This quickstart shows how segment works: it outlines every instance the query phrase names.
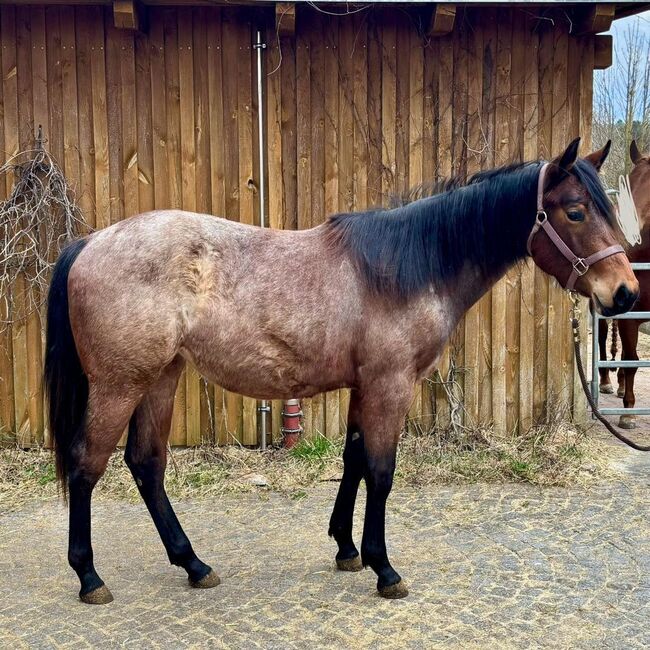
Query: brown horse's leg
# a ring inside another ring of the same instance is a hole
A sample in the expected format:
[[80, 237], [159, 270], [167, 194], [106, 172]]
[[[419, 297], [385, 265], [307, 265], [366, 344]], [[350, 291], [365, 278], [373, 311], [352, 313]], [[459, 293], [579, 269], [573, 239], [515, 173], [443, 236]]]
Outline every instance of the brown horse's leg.
[[77, 437], [77, 442], [71, 450], [70, 468], [68, 475], [69, 501], [69, 540], [68, 561], [78, 575], [81, 585], [79, 596], [82, 601], [91, 604], [102, 604], [110, 602], [114, 599], [94, 568], [91, 540], [91, 498], [94, 487], [104, 472], [111, 454], [114, 450], [133, 410], [140, 398], [140, 394], [135, 391], [131, 394], [126, 391], [90, 385], [85, 428]]
[[[607, 346], [608, 324], [606, 319], [601, 319], [598, 323], [598, 330], [599, 356], [601, 361], [607, 361]], [[613, 388], [610, 381], [609, 374], [609, 369], [605, 368], [599, 369], [600, 379], [599, 389], [601, 393], [609, 394], [613, 393]]]
[[216, 586], [220, 581], [211, 568], [198, 559], [171, 506], [164, 487], [164, 476], [166, 465], [166, 447], [170, 431], [175, 391], [185, 362], [178, 356], [163, 372], [153, 387], [148, 390], [132, 417], [130, 423], [125, 459], [162, 540], [171, 563], [185, 569], [192, 586], [203, 588]]
[[367, 498], [361, 550], [362, 564], [370, 567], [378, 574], [377, 588], [381, 596], [388, 598], [401, 598], [409, 594], [405, 584], [390, 564], [387, 554], [385, 539], [385, 522], [386, 502], [392, 487], [398, 440], [413, 393], [413, 384], [400, 377], [389, 380], [374, 380], [367, 389], [361, 391], [360, 408], [360, 421], [365, 453], [364, 476], [367, 488]]
[[[622, 347], [622, 360], [638, 360], [637, 347], [639, 325], [639, 321], [629, 320], [622, 320], [619, 325]], [[625, 385], [623, 403], [625, 408], [632, 408], [635, 406], [634, 383], [637, 368], [623, 368]], [[634, 415], [621, 415], [619, 419], [619, 427], [627, 429], [632, 429], [636, 427], [636, 419]]]
[[365, 460], [363, 439], [361, 433], [358, 408], [359, 402], [358, 392], [354, 389], [351, 394], [348, 418], [345, 448], [343, 453], [344, 469], [335, 504], [330, 521], [328, 534], [334, 537], [339, 548], [336, 558], [337, 567], [342, 570], [351, 571], [361, 570], [362, 566], [358, 551], [352, 539], [353, 518], [355, 503], [359, 485], [364, 473]]

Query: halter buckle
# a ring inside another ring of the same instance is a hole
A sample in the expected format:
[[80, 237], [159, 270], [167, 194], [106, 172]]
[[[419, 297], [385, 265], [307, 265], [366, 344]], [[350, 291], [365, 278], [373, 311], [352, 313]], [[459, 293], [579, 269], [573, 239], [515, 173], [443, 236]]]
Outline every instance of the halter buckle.
[[589, 267], [584, 258], [577, 258], [572, 264], [573, 268], [575, 272], [578, 276], [583, 276], [588, 271]]
[[541, 224], [545, 223], [548, 219], [547, 213], [543, 210], [538, 210], [536, 215], [536, 219], [537, 223], [541, 225]]

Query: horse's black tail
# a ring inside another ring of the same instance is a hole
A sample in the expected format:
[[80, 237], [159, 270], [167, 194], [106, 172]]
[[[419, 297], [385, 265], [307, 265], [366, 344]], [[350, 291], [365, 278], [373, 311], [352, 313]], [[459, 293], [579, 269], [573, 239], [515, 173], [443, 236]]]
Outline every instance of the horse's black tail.
[[56, 456], [56, 471], [64, 499], [67, 497], [67, 481], [70, 464], [70, 454], [75, 441], [82, 433], [88, 395], [88, 381], [81, 365], [72, 332], [69, 314], [68, 287], [68, 278], [71, 267], [87, 242], [82, 239], [74, 242], [64, 249], [55, 265], [48, 297], [45, 365], [44, 370], [44, 382], [49, 405], [49, 424]]

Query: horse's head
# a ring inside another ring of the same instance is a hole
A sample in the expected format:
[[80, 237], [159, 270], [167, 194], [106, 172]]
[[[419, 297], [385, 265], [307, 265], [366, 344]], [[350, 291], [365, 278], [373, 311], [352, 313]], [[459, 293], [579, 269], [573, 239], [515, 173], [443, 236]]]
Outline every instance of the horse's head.
[[566, 287], [592, 299], [597, 310], [604, 315], [611, 316], [629, 311], [638, 297], [639, 285], [628, 259], [618, 243], [614, 228], [613, 208], [598, 177], [598, 171], [607, 157], [611, 142], [582, 159], [578, 158], [579, 137], [541, 172], [543, 185], [538, 201], [541, 205], [533, 232], [529, 241], [529, 250], [536, 264]]
[[650, 155], [645, 155], [641, 154], [634, 139], [630, 145], [630, 157], [634, 166], [630, 172], [629, 176], [630, 180], [630, 186], [634, 201], [642, 228], [647, 225], [650, 225]]

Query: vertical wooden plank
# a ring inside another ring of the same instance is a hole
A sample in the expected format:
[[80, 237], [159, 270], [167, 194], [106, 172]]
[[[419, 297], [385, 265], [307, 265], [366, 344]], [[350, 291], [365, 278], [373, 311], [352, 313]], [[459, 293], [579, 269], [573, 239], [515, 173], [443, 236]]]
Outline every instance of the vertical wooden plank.
[[[534, 425], [533, 403], [534, 391], [534, 343], [536, 331], [534, 306], [535, 294], [535, 266], [531, 259], [527, 259], [522, 269], [520, 315], [519, 408], [519, 432], [524, 433]], [[524, 133], [523, 156], [525, 160], [534, 160], [538, 154], [537, 134], [538, 120], [538, 64], [539, 36], [537, 31], [533, 29], [532, 20], [525, 14], [519, 11], [520, 19], [518, 23], [522, 32], [521, 37], [526, 45], [524, 49], [524, 74], [523, 129]]]
[[110, 198], [108, 207], [110, 216], [109, 221], [110, 225], [124, 219], [124, 171], [122, 147], [122, 113], [121, 109], [122, 95], [121, 61], [124, 57], [124, 50], [126, 39], [130, 36], [123, 30], [117, 30], [109, 19], [106, 24], [105, 47], [106, 47], [105, 64], [106, 104], [107, 124], [111, 124], [111, 132], [107, 143], [108, 159], [108, 185]]
[[[355, 134], [355, 109], [354, 105], [355, 95], [355, 59], [364, 55], [357, 52], [361, 44], [356, 40], [360, 29], [354, 22], [344, 18], [335, 18], [337, 24], [332, 30], [338, 33], [338, 53], [339, 77], [338, 98], [337, 163], [338, 177], [337, 181], [338, 197], [338, 209], [344, 212], [354, 211], [355, 183], [355, 163], [354, 156]], [[349, 390], [340, 390], [339, 395], [339, 420], [346, 424], [350, 397]], [[333, 86], [330, 92], [335, 95], [337, 89]], [[357, 132], [357, 138], [361, 135]]]
[[[256, 203], [253, 187], [248, 181], [255, 179], [253, 126], [253, 122], [256, 117], [253, 112], [252, 34], [251, 22], [241, 14], [238, 20], [238, 74], [239, 78], [238, 91], [238, 98], [239, 160], [240, 222], [251, 224], [255, 223]], [[243, 397], [242, 410], [243, 442], [247, 445], [254, 445], [258, 444], [257, 423], [257, 403], [255, 399]]]
[[[533, 419], [536, 424], [547, 416], [547, 350], [549, 281], [545, 274], [535, 273], [534, 317], [535, 321], [533, 401]], [[546, 21], [540, 21], [536, 28], [539, 34], [538, 113], [538, 143], [539, 153], [546, 161], [551, 159], [551, 145], [553, 98], [553, 27], [548, 25]]]
[[[310, 44], [307, 32], [304, 28], [297, 31], [296, 38], [296, 84], [297, 120], [296, 142], [297, 146], [297, 185], [299, 189], [297, 197], [297, 226], [299, 230], [311, 227], [311, 183], [312, 165], [311, 150], [312, 146], [311, 137], [311, 95]], [[303, 423], [306, 437], [310, 438], [314, 436], [312, 399], [302, 399]]]
[[[466, 56], [468, 60], [468, 68], [471, 72], [467, 80], [467, 139], [468, 143], [467, 164], [467, 172], [468, 176], [478, 171], [480, 166], [482, 108], [483, 70], [483, 29], [480, 20], [471, 21], [471, 29], [467, 29]], [[482, 424], [482, 414], [479, 407], [480, 353], [480, 334], [481, 330], [480, 303], [475, 303], [465, 315], [464, 349], [465, 353], [465, 406], [467, 415], [477, 424]]]
[[[507, 294], [511, 289], [508, 282], [508, 277], [504, 277], [492, 288], [492, 418], [496, 430], [502, 434], [506, 429], [506, 316]], [[511, 9], [499, 9], [498, 16], [497, 47], [496, 54], [496, 104], [495, 113], [497, 140], [495, 150], [498, 165], [508, 162], [510, 145], [509, 138], [509, 108], [512, 34]]]
[[[325, 125], [324, 69], [325, 47], [323, 36], [326, 18], [321, 13], [312, 13], [310, 17], [308, 28], [310, 48], [310, 95], [311, 117], [311, 214], [310, 225], [313, 227], [323, 222], [326, 217], [325, 210], [325, 145], [324, 141]], [[329, 428], [326, 424], [326, 394], [317, 394], [312, 399], [312, 427], [314, 431], [322, 435], [327, 435]], [[336, 399], [338, 406], [338, 393]]]
[[[193, 39], [192, 8], [179, 8], [178, 13], [178, 40], [179, 86], [181, 177], [181, 203], [184, 210], [196, 211], [196, 168], [195, 135], [194, 79], [193, 58]], [[200, 408], [200, 378], [195, 368], [188, 366], [185, 377], [186, 395], [186, 445], [194, 445], [200, 443], [201, 433]]]
[[75, 12], [73, 7], [66, 6], [60, 8], [61, 42], [62, 92], [65, 99], [65, 110], [62, 110], [64, 156], [63, 161], [66, 178], [75, 192], [76, 199], [80, 200], [80, 151], [78, 122], [79, 118], [77, 83], [77, 54], [75, 46]]
[[[8, 158], [18, 152], [17, 105], [16, 28], [16, 9], [11, 6], [1, 6], [0, 11], [0, 38], [2, 45], [0, 53], [2, 76], [2, 96], [3, 120], [1, 125], [5, 156]], [[13, 433], [17, 432], [16, 407], [16, 396], [13, 370], [15, 359], [13, 347], [14, 334], [12, 327], [7, 327], [0, 334], [0, 429]], [[8, 196], [11, 191], [13, 179], [6, 176], [1, 192], [3, 196]], [[0, 316], [4, 319], [8, 318], [7, 306], [4, 300], [0, 300]]]
[[[422, 184], [422, 141], [423, 119], [423, 62], [419, 35], [410, 22], [400, 21], [398, 28], [397, 74], [398, 84], [397, 100], [398, 104], [397, 112], [399, 124], [397, 139], [398, 167], [402, 169], [399, 191], [404, 192], [410, 188]], [[424, 426], [423, 415], [423, 387], [420, 382], [415, 388], [414, 395], [408, 415], [410, 425], [422, 430]]]
[[79, 165], [80, 183], [78, 197], [80, 207], [88, 223], [94, 228], [97, 224], [95, 205], [95, 179], [93, 153], [94, 149], [93, 123], [92, 81], [90, 60], [92, 54], [90, 39], [92, 15], [90, 7], [77, 7], [75, 11], [76, 68], [78, 89], [78, 121]]
[[[182, 204], [181, 157], [181, 136], [179, 64], [178, 21], [177, 11], [173, 9], [165, 9], [163, 15], [165, 94], [165, 104], [167, 120], [166, 131], [167, 135], [166, 142], [167, 161], [166, 166], [166, 177], [161, 177], [160, 181], [167, 183], [167, 208], [180, 208]], [[186, 404], [186, 370], [181, 377], [175, 398], [172, 428], [170, 439], [170, 445], [186, 445], [187, 437]], [[158, 196], [162, 188], [155, 189]], [[152, 83], [159, 83], [152, 79]]]
[[[222, 11], [223, 59], [223, 80], [224, 132], [226, 204], [225, 204], [227, 219], [240, 220], [240, 203], [239, 128], [238, 60], [240, 56], [240, 38], [237, 32], [237, 13], [229, 8]], [[243, 422], [242, 417], [243, 401], [241, 396], [229, 392], [225, 394], [226, 417], [228, 434], [241, 442]]]
[[139, 167], [138, 130], [146, 116], [138, 113], [137, 102], [135, 52], [134, 34], [128, 30], [121, 29], [119, 44], [120, 63], [121, 127], [122, 139], [120, 168], [119, 172], [122, 178], [123, 194], [123, 215], [127, 218], [139, 213]]
[[108, 133], [107, 113], [105, 47], [103, 8], [94, 6], [89, 13], [90, 17], [90, 47], [91, 53], [90, 60], [92, 95], [92, 100], [95, 189], [95, 201], [96, 223], [97, 228], [102, 228], [110, 224], [110, 174], [108, 144], [109, 140]]
[[[210, 8], [206, 16], [207, 36], [207, 76], [208, 98], [209, 142], [210, 168], [210, 190], [211, 212], [222, 217], [226, 215], [226, 205], [224, 135], [224, 129], [222, 51], [221, 10], [216, 8]], [[226, 397], [225, 391], [221, 387], [215, 386], [213, 394], [215, 426], [217, 438], [215, 442], [225, 445], [229, 442], [228, 438], [225, 403]]]
[[[573, 111], [579, 111], [577, 127], [581, 140], [583, 151], [590, 151], [593, 145], [592, 140], [593, 83], [593, 60], [594, 54], [593, 35], [588, 35], [578, 38], [579, 52], [575, 57], [579, 63], [579, 70], [576, 74], [575, 68], [570, 79], [571, 84], [577, 78], [579, 84], [578, 99], [578, 104], [573, 107]], [[575, 363], [572, 359], [571, 364], [573, 371], [573, 417], [576, 422], [587, 422], [589, 413], [586, 399], [583, 392]], [[580, 325], [580, 332], [582, 344], [582, 358], [587, 360], [588, 332], [588, 318], [582, 317]], [[583, 299], [581, 307], [583, 314], [587, 314], [587, 300]], [[596, 143], [599, 147], [605, 143]]]
[[389, 18], [382, 21], [380, 34], [382, 39], [381, 46], [382, 50], [381, 75], [381, 103], [383, 144], [382, 149], [382, 163], [383, 169], [381, 190], [382, 194], [382, 201], [385, 205], [390, 194], [395, 191], [396, 161], [396, 135], [395, 130], [397, 107], [397, 101], [396, 94], [397, 90], [396, 73], [397, 58], [396, 54], [397, 40], [397, 30], [394, 21]]
[[[126, 91], [123, 102], [123, 122], [124, 120], [124, 110], [129, 110], [129, 105], [135, 111], [136, 119], [136, 159], [128, 158], [126, 162], [128, 171], [135, 169], [131, 174], [136, 178], [129, 178], [129, 182], [137, 193], [137, 207], [134, 199], [131, 208], [141, 213], [155, 208], [155, 200], [153, 182], [154, 178], [153, 143], [152, 91], [151, 82], [151, 58], [152, 50], [148, 36], [138, 31], [133, 37], [135, 72], [135, 99], [131, 98], [130, 92]], [[165, 76], [160, 76], [157, 82], [160, 86]], [[127, 208], [126, 215], [130, 216]], [[125, 128], [126, 133], [130, 132]]]
[[[383, 141], [382, 126], [382, 98], [381, 94], [382, 82], [381, 72], [382, 64], [382, 48], [378, 16], [378, 12], [373, 12], [367, 16], [368, 34], [368, 66], [367, 107], [368, 141], [368, 168], [367, 175], [368, 205], [380, 205], [382, 201], [382, 179], [383, 175], [382, 160]], [[328, 71], [328, 80], [330, 75]]]
[[[555, 279], [551, 279], [549, 285], [547, 355], [547, 401], [551, 410], [550, 415], [557, 414], [568, 415], [573, 383], [570, 379], [570, 368], [567, 353], [570, 330], [567, 326], [569, 304], [563, 289]], [[552, 126], [552, 151], [560, 153], [569, 144], [567, 129], [568, 125], [567, 84], [568, 49], [569, 36], [564, 26], [558, 20], [554, 32]]]
[[[433, 182], [438, 174], [437, 147], [438, 77], [438, 39], [424, 39], [415, 31], [412, 35], [413, 49], [413, 56], [417, 47], [417, 55], [423, 59], [423, 111], [421, 144], [422, 168], [422, 182]], [[424, 413], [423, 428], [428, 431], [437, 425], [443, 428], [448, 426], [448, 410], [446, 420], [442, 419], [444, 414], [438, 413], [433, 380], [435, 375], [424, 379], [422, 389], [422, 401]], [[446, 350], [442, 356], [449, 358]]]
[[[339, 26], [338, 18], [328, 16], [323, 22], [323, 31], [326, 35], [325, 41], [323, 89], [324, 93], [324, 167], [324, 209], [327, 216], [338, 211], [339, 180], [338, 147], [338, 135], [339, 131], [338, 118], [339, 113], [338, 70]], [[345, 391], [332, 391], [326, 395], [326, 420], [327, 436], [331, 438], [346, 430], [347, 415]], [[354, 59], [355, 91], [354, 101], [356, 106], [357, 99], [365, 105], [366, 98], [361, 96], [364, 92], [365, 85], [361, 77], [357, 88], [357, 74], [364, 78], [366, 73], [365, 66], [360, 73], [360, 67], [364, 65], [365, 55], [365, 47], [363, 30], [359, 30], [360, 41], [357, 55]], [[354, 145], [359, 146], [359, 135], [357, 124], [354, 123]], [[358, 161], [355, 155], [355, 162], [361, 164], [362, 157]], [[359, 176], [363, 177], [363, 172], [359, 172]], [[355, 16], [354, 25], [357, 25]], [[365, 206], [365, 196], [363, 200]]]
[[163, 20], [163, 13], [158, 10], [149, 13], [150, 71], [151, 104], [153, 153], [153, 181], [154, 205], [156, 209], [162, 209], [170, 207], [168, 192], [168, 172], [167, 141], [168, 137], [167, 108], [165, 88], [166, 84], [165, 69], [165, 42]]
[[[209, 88], [208, 73], [211, 62], [208, 56], [207, 41], [207, 8], [195, 8], [192, 13], [193, 29], [193, 42], [192, 46], [194, 79], [195, 143], [196, 166], [195, 191], [195, 210], [200, 213], [209, 213], [211, 209], [211, 169], [209, 119]], [[214, 391], [204, 378], [199, 378], [200, 418], [198, 443], [206, 442], [215, 443], [214, 400]]]
[[[18, 145], [20, 150], [27, 150], [34, 145], [34, 131], [32, 91], [31, 21], [29, 7], [18, 7], [16, 15], [16, 34], [15, 41], [17, 72], [17, 115]], [[14, 376], [17, 440], [19, 446], [26, 447], [32, 443], [30, 415], [31, 406], [29, 376], [29, 361], [30, 335], [26, 319], [15, 323], [12, 329], [14, 358]], [[20, 276], [16, 281], [15, 292], [15, 302], [18, 315], [25, 312], [25, 295], [26, 287], [24, 277]]]
[[[517, 265], [508, 271], [506, 277], [507, 286], [506, 293], [506, 429], [509, 433], [519, 429], [519, 412], [520, 390], [519, 381], [520, 347], [521, 266]], [[509, 117], [509, 158], [513, 161], [521, 161], [523, 154], [523, 99], [525, 70], [524, 66], [525, 58], [526, 41], [522, 26], [523, 15], [516, 9], [511, 9], [512, 20], [510, 88]]]
[[[496, 163], [495, 147], [496, 135], [496, 118], [497, 40], [498, 22], [496, 8], [487, 8], [479, 13], [481, 23], [483, 27], [483, 48], [482, 121], [483, 142], [481, 147], [480, 164], [483, 169], [495, 168]], [[480, 318], [479, 390], [480, 418], [483, 423], [492, 423], [492, 290], [484, 295], [479, 304]]]
[[[437, 174], [439, 178], [449, 177], [452, 172], [451, 152], [453, 113], [452, 93], [454, 74], [453, 43], [453, 34], [435, 39], [435, 51], [437, 55], [437, 82], [438, 109], [436, 122], [438, 134], [438, 144], [437, 148], [438, 155]], [[444, 387], [438, 384], [435, 388], [436, 418], [438, 426], [445, 428], [450, 425], [450, 406]], [[453, 340], [450, 340], [443, 353], [438, 368], [442, 381], [446, 381], [450, 368]]]

